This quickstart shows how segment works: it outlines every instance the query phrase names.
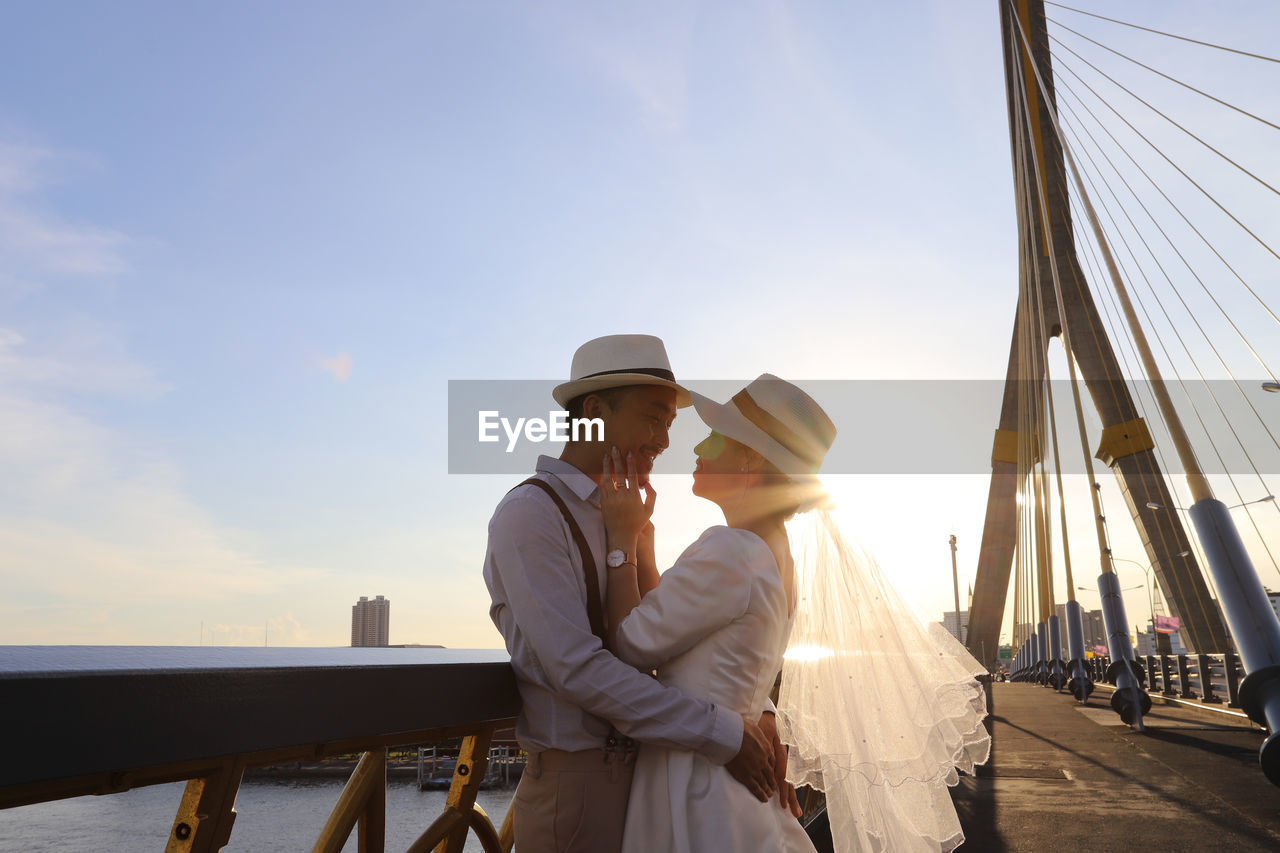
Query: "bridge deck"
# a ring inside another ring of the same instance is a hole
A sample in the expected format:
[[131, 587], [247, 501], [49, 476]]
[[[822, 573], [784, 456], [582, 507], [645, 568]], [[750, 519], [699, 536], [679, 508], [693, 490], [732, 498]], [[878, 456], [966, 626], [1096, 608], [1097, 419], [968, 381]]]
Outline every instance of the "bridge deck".
[[994, 747], [990, 774], [963, 778], [952, 793], [967, 835], [963, 851], [1138, 850], [1190, 850], [1273, 851], [1280, 849], [1280, 789], [1266, 781], [1257, 763], [1257, 752], [1266, 734], [1243, 719], [1213, 718], [1207, 712], [1155, 704], [1147, 720], [1147, 732], [1138, 734], [1122, 724], [1100, 689], [1084, 708], [1070, 696], [1028, 683], [998, 683], [994, 685]]

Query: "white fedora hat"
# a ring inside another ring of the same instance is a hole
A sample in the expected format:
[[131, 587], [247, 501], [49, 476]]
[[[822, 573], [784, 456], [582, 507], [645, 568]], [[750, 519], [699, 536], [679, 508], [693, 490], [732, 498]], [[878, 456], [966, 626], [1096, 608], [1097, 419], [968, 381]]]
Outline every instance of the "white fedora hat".
[[581, 395], [610, 388], [637, 385], [660, 385], [676, 390], [676, 406], [682, 408], [691, 405], [690, 392], [676, 382], [663, 342], [656, 336], [631, 334], [605, 336], [586, 342], [573, 355], [569, 381], [553, 388], [553, 397], [560, 406], [566, 407], [570, 401]]
[[706, 424], [718, 432], [743, 444], [759, 453], [782, 472], [795, 477], [816, 475], [836, 434], [836, 428], [824, 411], [808, 394], [793, 384], [770, 374], [762, 374], [726, 403], [718, 403], [696, 392], [692, 394], [696, 411]]

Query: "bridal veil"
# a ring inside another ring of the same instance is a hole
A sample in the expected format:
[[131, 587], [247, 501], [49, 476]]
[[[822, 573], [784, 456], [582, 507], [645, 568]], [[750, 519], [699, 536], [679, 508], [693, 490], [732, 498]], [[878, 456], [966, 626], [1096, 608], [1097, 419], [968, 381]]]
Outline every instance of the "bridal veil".
[[990, 740], [983, 724], [986, 708], [983, 686], [974, 678], [985, 670], [941, 625], [924, 626], [869, 555], [847, 543], [828, 510], [800, 513], [789, 525], [796, 564], [797, 611], [783, 668], [778, 707], [780, 735], [790, 748], [788, 780], [824, 791], [836, 850], [866, 852], [951, 851], [965, 840], [947, 787], [958, 782], [958, 771], [971, 772], [989, 756]]

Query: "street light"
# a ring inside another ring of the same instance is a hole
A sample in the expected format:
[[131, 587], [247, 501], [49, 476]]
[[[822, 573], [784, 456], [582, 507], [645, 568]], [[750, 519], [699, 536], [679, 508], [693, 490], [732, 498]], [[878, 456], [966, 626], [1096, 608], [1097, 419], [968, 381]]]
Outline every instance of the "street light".
[[1261, 386], [1263, 390], [1275, 393], [1280, 393], [1280, 382], [1270, 381], [1263, 382]]
[[[1118, 561], [1127, 562], [1138, 566], [1142, 568], [1147, 579], [1147, 587], [1149, 595], [1149, 608], [1151, 629], [1154, 634], [1155, 631], [1154, 612], [1154, 585], [1152, 576], [1154, 569], [1153, 565], [1149, 564], [1143, 564], [1139, 562], [1125, 558], [1118, 558], [1112, 557], [1112, 561]], [[1184, 550], [1175, 554], [1174, 557], [1183, 558], [1191, 554], [1190, 550]], [[1149, 503], [1148, 506], [1154, 506]], [[1153, 505], [1157, 507], [1160, 505]]]
[[[1143, 587], [1146, 586], [1141, 584], [1126, 588], [1120, 590], [1120, 592], [1129, 591], [1145, 588]], [[1088, 587], [1081, 586], [1077, 586], [1076, 589], [1080, 590], [1085, 591], [1097, 592], [1098, 591]]]

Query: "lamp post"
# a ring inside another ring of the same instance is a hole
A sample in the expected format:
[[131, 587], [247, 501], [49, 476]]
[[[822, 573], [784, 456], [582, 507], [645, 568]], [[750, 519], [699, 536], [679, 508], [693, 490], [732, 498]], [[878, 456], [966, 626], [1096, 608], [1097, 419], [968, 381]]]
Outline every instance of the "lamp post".
[[[963, 644], [966, 638], [962, 634], [964, 633], [961, 622], [958, 587], [957, 550], [957, 537], [952, 533], [949, 538], [949, 543], [951, 555], [956, 626], [955, 637]], [[983, 665], [987, 667], [987, 663], [984, 658]]]
[[[1149, 611], [1150, 625], [1157, 653], [1162, 654], [1172, 654], [1171, 640], [1165, 639], [1168, 635], [1157, 633], [1154, 619], [1154, 567], [1150, 564], [1144, 564], [1134, 560], [1113, 557], [1114, 561], [1128, 562], [1143, 569], [1149, 598]], [[1179, 558], [1188, 556], [1190, 551], [1185, 550], [1173, 555]], [[1148, 503], [1148, 508], [1156, 508], [1161, 506]]]

